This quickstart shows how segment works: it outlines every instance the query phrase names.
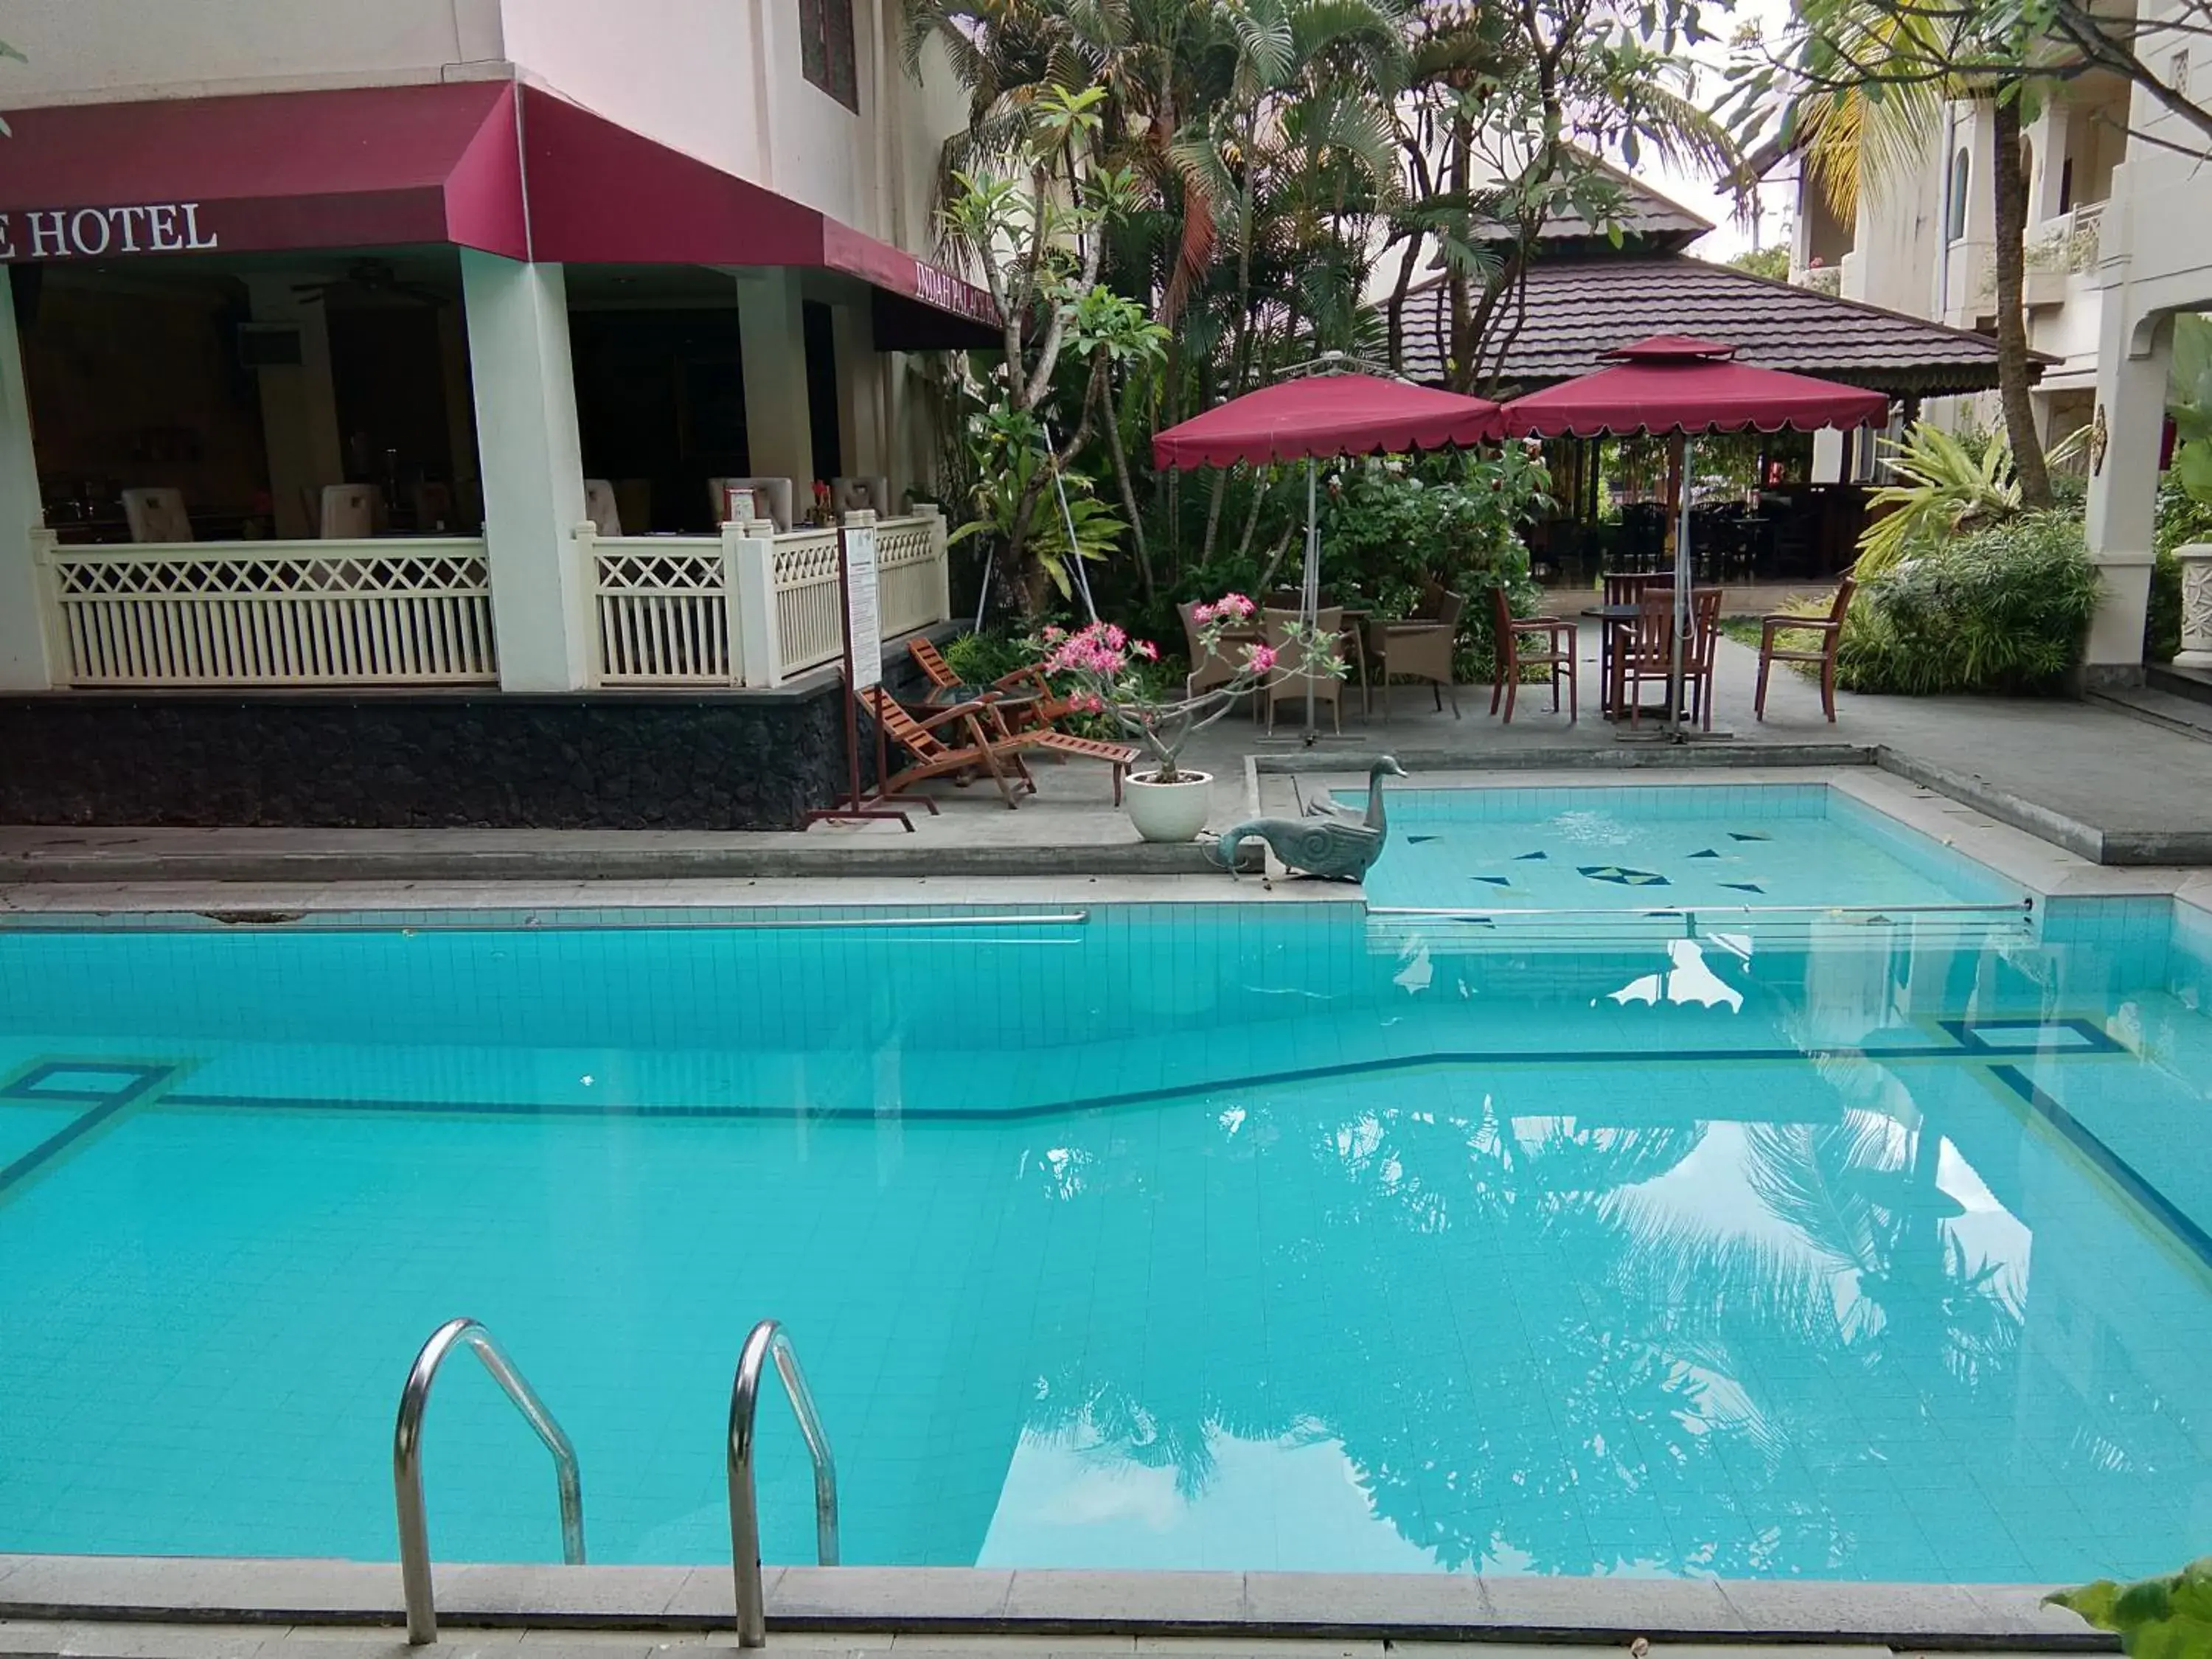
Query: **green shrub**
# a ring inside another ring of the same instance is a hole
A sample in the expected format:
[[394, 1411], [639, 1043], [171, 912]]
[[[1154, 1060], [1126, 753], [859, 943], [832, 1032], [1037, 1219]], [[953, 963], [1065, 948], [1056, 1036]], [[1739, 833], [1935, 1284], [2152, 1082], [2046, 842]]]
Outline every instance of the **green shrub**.
[[2180, 649], [2182, 632], [2182, 574], [2180, 562], [2172, 550], [2160, 548], [2155, 553], [2148, 591], [2143, 641], [2144, 659], [2154, 662], [2170, 662]]
[[1838, 684], [1855, 691], [1929, 695], [1966, 693], [2038, 694], [2060, 691], [2078, 664], [2102, 586], [2077, 517], [2061, 512], [2027, 513], [1962, 536], [1915, 538], [1888, 568], [1866, 579], [1847, 617], [1838, 652]]
[[1034, 662], [1035, 655], [1023, 641], [996, 634], [961, 633], [942, 647], [942, 655], [963, 685], [989, 686], [998, 678]]

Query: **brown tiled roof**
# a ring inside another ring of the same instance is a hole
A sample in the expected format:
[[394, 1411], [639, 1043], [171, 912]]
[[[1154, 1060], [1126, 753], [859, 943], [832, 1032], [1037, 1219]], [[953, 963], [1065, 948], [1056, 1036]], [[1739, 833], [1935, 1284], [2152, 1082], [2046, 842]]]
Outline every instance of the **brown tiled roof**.
[[[1503, 377], [1514, 392], [1533, 390], [1604, 367], [1601, 352], [1655, 334], [1690, 333], [1735, 344], [1739, 361], [1903, 395], [1943, 395], [1988, 389], [1996, 386], [1996, 347], [1988, 337], [1762, 277], [1684, 255], [1539, 260], [1527, 279], [1527, 316], [1506, 355]], [[1426, 283], [1408, 296], [1405, 321], [1405, 373], [1413, 380], [1442, 386], [1447, 318], [1441, 281]]]

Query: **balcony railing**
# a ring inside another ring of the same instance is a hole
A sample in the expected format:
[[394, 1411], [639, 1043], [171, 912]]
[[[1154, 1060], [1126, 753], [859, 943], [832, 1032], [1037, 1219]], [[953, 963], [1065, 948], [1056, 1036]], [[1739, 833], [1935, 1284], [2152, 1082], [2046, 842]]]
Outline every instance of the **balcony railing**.
[[[837, 659], [842, 653], [843, 621], [836, 530], [814, 527], [780, 535], [757, 524], [725, 526], [720, 536], [599, 538], [586, 526], [577, 531], [590, 574], [598, 624], [594, 666], [597, 684], [607, 686], [702, 685], [769, 687]], [[947, 619], [950, 615], [944, 520], [932, 514], [876, 520], [879, 627], [885, 640]]]
[[1832, 297], [1840, 295], [1842, 272], [1841, 265], [1820, 265], [1794, 269], [1790, 273], [1790, 280], [1794, 284]]

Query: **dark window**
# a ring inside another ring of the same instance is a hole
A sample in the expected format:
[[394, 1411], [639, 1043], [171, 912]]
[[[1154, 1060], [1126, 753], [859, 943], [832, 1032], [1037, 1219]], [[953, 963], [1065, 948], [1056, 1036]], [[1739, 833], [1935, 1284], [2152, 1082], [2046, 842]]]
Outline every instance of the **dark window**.
[[2069, 155], [2063, 163], [2059, 193], [2058, 210], [2061, 214], [2069, 211], [2073, 205], [2074, 174], [2074, 161]]
[[799, 0], [803, 73], [805, 79], [858, 112], [857, 68], [853, 0]]
[[808, 396], [808, 412], [815, 478], [828, 481], [843, 473], [841, 439], [839, 386], [833, 316], [829, 305], [808, 301], [802, 305], [803, 343]]
[[1968, 216], [1968, 191], [1970, 181], [1970, 154], [1963, 146], [1956, 152], [1951, 169], [1947, 210], [1947, 235], [1954, 241], [1963, 239], [1966, 233]]

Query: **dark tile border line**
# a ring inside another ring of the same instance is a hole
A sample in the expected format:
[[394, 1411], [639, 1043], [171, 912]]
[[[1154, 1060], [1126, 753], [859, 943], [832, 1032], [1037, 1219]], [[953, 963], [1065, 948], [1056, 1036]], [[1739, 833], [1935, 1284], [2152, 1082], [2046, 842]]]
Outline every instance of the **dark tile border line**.
[[[142, 1099], [180, 1074], [180, 1067], [96, 1060], [73, 1062], [66, 1059], [38, 1062], [0, 1089], [0, 1097], [32, 1103], [97, 1103], [48, 1138], [0, 1169], [0, 1198]], [[118, 1075], [135, 1074], [132, 1080], [119, 1091], [97, 1094], [88, 1091], [40, 1091], [34, 1086], [41, 1078], [73, 1072], [106, 1072]]]
[[2209, 1268], [2212, 1268], [2212, 1235], [2166, 1198], [2143, 1176], [2014, 1065], [1999, 1065], [1990, 1067], [1990, 1075], [2025, 1103], [2032, 1113], [2051, 1127]]
[[[2040, 1603], [2041, 1587], [1822, 1582], [1526, 1578], [1468, 1576], [769, 1567], [765, 1575], [771, 1631], [905, 1632], [1038, 1638], [1056, 1635], [1228, 1636], [1261, 1643], [1272, 1638], [1620, 1644], [1631, 1638], [1764, 1645], [1850, 1643], [1920, 1650], [2113, 1652], [2118, 1641]], [[0, 1556], [0, 1618], [145, 1623], [389, 1626], [400, 1622], [398, 1573], [391, 1564], [169, 1558]], [[717, 1631], [732, 1624], [733, 1589], [729, 1568], [557, 1567], [453, 1565], [436, 1571], [441, 1622], [451, 1627]]]
[[[1438, 1051], [1316, 1066], [1000, 1109], [905, 1107], [897, 1115], [906, 1121], [990, 1123], [1063, 1116], [1218, 1094], [1440, 1066], [1510, 1066], [1587, 1064], [1645, 1066], [1675, 1062], [1723, 1064], [1863, 1060], [1881, 1062], [1929, 1059], [1991, 1059], [1991, 1052], [1927, 1044], [1798, 1048], [1491, 1051]], [[285, 1110], [350, 1110], [488, 1116], [830, 1121], [846, 1120], [872, 1122], [884, 1115], [874, 1107], [646, 1104], [483, 1102], [272, 1096], [172, 1091], [163, 1103], [181, 1108]], [[2090, 1053], [2069, 1048], [2056, 1054]]]
[[1876, 765], [1881, 751], [1874, 745], [1841, 741], [1765, 744], [1706, 743], [1677, 745], [1664, 743], [1583, 747], [1562, 745], [1521, 750], [1475, 748], [1449, 750], [1394, 747], [1385, 735], [1376, 734], [1372, 741], [1333, 750], [1257, 755], [1255, 769], [1260, 774], [1360, 773], [1376, 754], [1391, 753], [1411, 772], [1434, 771], [1473, 772], [1570, 770], [1613, 771], [1729, 771], [1770, 767], [1779, 769]]

